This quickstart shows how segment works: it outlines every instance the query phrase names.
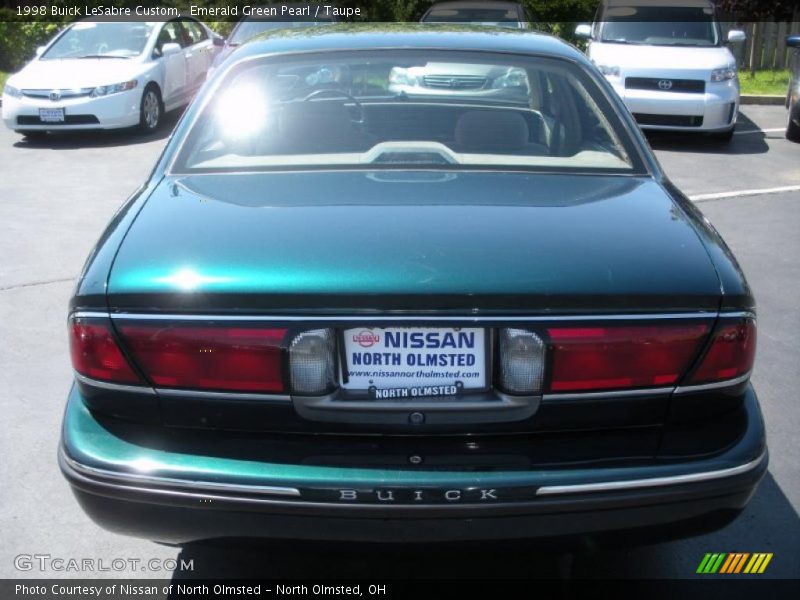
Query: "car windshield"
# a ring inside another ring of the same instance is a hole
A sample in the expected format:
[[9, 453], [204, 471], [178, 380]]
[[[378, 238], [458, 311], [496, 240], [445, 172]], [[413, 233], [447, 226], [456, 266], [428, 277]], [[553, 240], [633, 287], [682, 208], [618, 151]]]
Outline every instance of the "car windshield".
[[515, 28], [519, 26], [519, 18], [517, 12], [512, 9], [480, 8], [434, 8], [425, 15], [422, 22], [429, 23], [452, 23], [475, 24], [495, 25]]
[[153, 23], [131, 22], [81, 22], [75, 24], [60, 36], [50, 48], [42, 55], [41, 59], [106, 58], [128, 58], [140, 55], [143, 51], [154, 27]]
[[[298, 20], [289, 20], [285, 17], [281, 17], [282, 20], [258, 19], [251, 19], [241, 22], [233, 31], [229, 39], [229, 45], [240, 45], [244, 43], [248, 40], [262, 33], [279, 29], [302, 28], [334, 23], [332, 20], [327, 20], [323, 17], [319, 17], [316, 21]], [[308, 17], [302, 16], [297, 19], [307, 19]]]
[[650, 6], [637, 6], [633, 7], [614, 7], [605, 11], [601, 31], [601, 41], [634, 44], [685, 46], [714, 46], [718, 44], [718, 29], [715, 22], [713, 9], [700, 7]]
[[632, 170], [629, 137], [624, 144], [616, 132], [622, 130], [615, 112], [586, 70], [563, 60], [481, 53], [388, 51], [350, 52], [332, 56], [282, 57], [243, 62], [223, 79], [188, 134], [174, 167], [182, 171], [214, 171], [303, 167], [358, 168], [501, 168], [505, 166], [522, 169]]

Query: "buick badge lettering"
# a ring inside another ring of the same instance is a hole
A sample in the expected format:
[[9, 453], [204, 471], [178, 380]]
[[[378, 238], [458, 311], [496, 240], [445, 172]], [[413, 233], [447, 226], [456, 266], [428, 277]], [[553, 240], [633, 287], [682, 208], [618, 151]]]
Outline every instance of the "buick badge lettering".
[[494, 488], [473, 488], [471, 489], [382, 489], [366, 490], [340, 489], [336, 491], [337, 498], [340, 502], [357, 503], [413, 504], [434, 504], [468, 502], [491, 502], [499, 500], [498, 490]]

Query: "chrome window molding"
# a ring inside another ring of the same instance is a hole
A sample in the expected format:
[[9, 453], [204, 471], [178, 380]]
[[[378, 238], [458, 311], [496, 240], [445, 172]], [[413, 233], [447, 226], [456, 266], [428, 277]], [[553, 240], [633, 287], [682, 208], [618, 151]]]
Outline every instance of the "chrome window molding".
[[768, 451], [764, 450], [758, 458], [738, 466], [725, 469], [680, 475], [642, 479], [601, 482], [596, 483], [554, 486], [544, 486], [537, 489], [536, 496], [573, 494], [625, 490], [653, 487], [661, 487], [708, 481], [730, 477], [746, 473], [759, 467], [766, 457]]

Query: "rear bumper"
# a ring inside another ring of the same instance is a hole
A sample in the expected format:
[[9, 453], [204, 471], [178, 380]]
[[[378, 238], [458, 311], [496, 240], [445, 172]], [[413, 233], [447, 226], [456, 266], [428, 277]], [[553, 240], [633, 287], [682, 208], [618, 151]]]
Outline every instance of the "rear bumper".
[[[359, 469], [260, 463], [261, 475], [251, 472], [248, 481], [223, 479], [211, 464], [205, 474], [197, 467], [204, 457], [161, 453], [157, 463], [143, 446], [142, 451], [105, 429], [91, 425], [92, 415], [73, 396], [68, 407], [59, 462], [83, 509], [101, 526], [123, 534], [175, 543], [223, 537], [269, 537], [273, 538], [416, 542], [525, 538], [573, 538], [624, 531], [635, 532], [638, 542], [660, 537], [699, 533], [728, 521], [745, 507], [766, 471], [768, 460], [763, 425], [755, 393], [749, 388], [742, 408], [744, 428], [734, 444], [709, 457], [612, 468], [546, 469], [510, 471], [437, 471]], [[119, 461], [120, 442], [129, 460]]]

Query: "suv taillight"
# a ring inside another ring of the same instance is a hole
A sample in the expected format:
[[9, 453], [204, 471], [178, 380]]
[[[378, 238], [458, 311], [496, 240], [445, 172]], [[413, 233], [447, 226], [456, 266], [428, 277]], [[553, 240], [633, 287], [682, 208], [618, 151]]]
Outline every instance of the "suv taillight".
[[704, 324], [678, 324], [645, 326], [615, 325], [584, 327], [552, 327], [548, 329], [551, 356], [548, 391], [556, 393], [567, 392], [581, 392], [669, 386], [676, 385], [691, 365], [708, 333], [709, 325]]
[[109, 324], [104, 323], [86, 322], [74, 320], [69, 323], [69, 340], [72, 363], [75, 371], [86, 377], [102, 381], [121, 384], [142, 384], [140, 378], [132, 369], [117, 343]]
[[750, 373], [754, 365], [756, 346], [756, 325], [754, 319], [748, 318], [735, 322], [724, 322], [717, 326], [707, 351], [687, 382], [688, 386], [728, 380], [738, 378]]

